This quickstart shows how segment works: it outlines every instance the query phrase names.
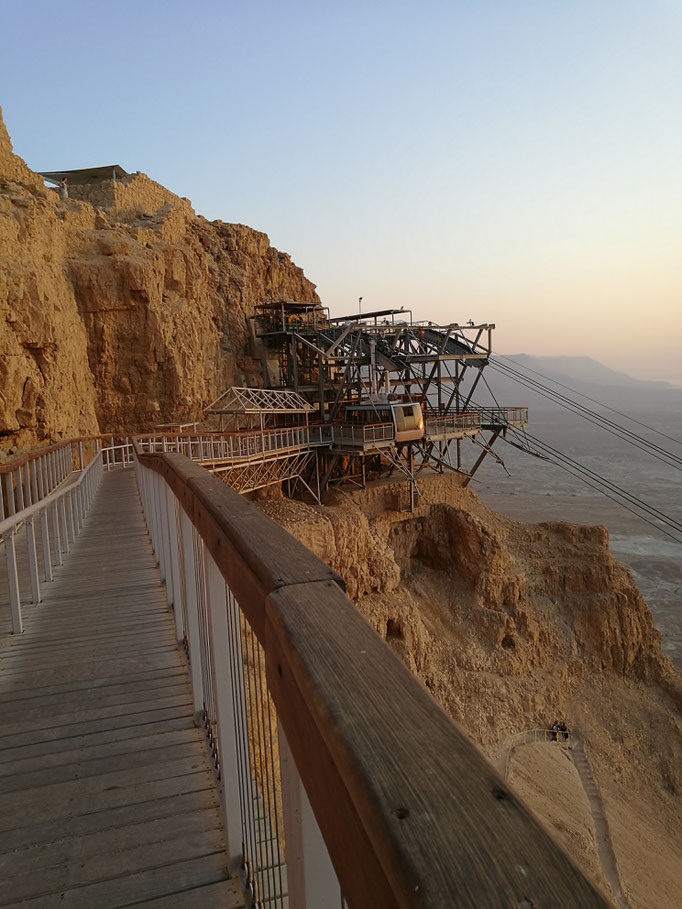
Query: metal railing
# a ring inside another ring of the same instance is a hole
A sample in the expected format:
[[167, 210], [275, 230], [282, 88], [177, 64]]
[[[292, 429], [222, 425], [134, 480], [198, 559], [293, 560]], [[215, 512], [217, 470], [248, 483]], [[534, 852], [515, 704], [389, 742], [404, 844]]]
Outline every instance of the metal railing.
[[[523, 905], [606, 906], [602, 899], [509, 791], [482, 755], [448, 718], [344, 595], [342, 578], [258, 509], [181, 453], [143, 452], [144, 440], [134, 446], [134, 463], [145, 517], [173, 613], [178, 643], [188, 655], [194, 709], [206, 732], [218, 784], [231, 870], [239, 870], [253, 906], [313, 909], [339, 906], [428, 907]], [[113, 442], [53, 491], [0, 523], [13, 551], [16, 528], [37, 519], [48, 531], [51, 518], [56, 534], [43, 538], [46, 577], [68, 549], [82, 525], [104, 469], [130, 463], [131, 444]], [[39, 601], [38, 553], [29, 533], [32, 596]], [[11, 613], [22, 630], [18, 584]]]
[[[10, 463], [0, 466], [0, 520], [10, 517], [46, 497], [63, 482], [73, 469], [73, 447], [71, 442], [63, 442], [24, 457], [15, 459]], [[78, 451], [82, 469], [82, 456], [83, 450], [81, 445]]]
[[[73, 476], [71, 443], [64, 443], [53, 450], [27, 460], [20, 466], [13, 466], [4, 474], [11, 479], [6, 484], [6, 490], [13, 483], [15, 492], [21, 489], [25, 479], [30, 480], [24, 491], [32, 494], [28, 504], [19, 497], [13, 501], [24, 506], [0, 521], [0, 536], [4, 544], [7, 567], [7, 579], [13, 634], [23, 633], [22, 596], [18, 567], [16, 542], [17, 534], [22, 527], [25, 532], [32, 603], [37, 604], [41, 599], [41, 575], [44, 583], [53, 581], [53, 566], [63, 564], [63, 558], [81, 530], [104, 469], [109, 469], [117, 455], [115, 449], [100, 449], [85, 467], [79, 470], [73, 482], [68, 482]], [[39, 525], [42, 553], [38, 551], [35, 525]], [[83, 460], [82, 440], [79, 449], [81, 464]], [[126, 452], [118, 456], [125, 460]]]
[[523, 745], [541, 743], [556, 743], [572, 749], [577, 745], [578, 740], [574, 734], [569, 730], [563, 731], [559, 729], [536, 728], [532, 728], [518, 732], [514, 735], [509, 743], [506, 756], [504, 777], [508, 779], [511, 759], [514, 749]]
[[490, 407], [488, 408], [482, 408], [480, 412], [481, 416], [481, 422], [500, 426], [511, 425], [515, 426], [528, 424], [528, 407]]
[[349, 444], [357, 446], [364, 446], [370, 444], [392, 442], [395, 437], [395, 426], [391, 423], [382, 423], [352, 426], [354, 425], [334, 423], [326, 425], [329, 441], [334, 444]]
[[425, 433], [427, 437], [432, 436], [462, 433], [471, 430], [480, 430], [481, 426], [481, 414], [478, 412], [466, 412], [462, 413], [456, 413], [439, 416], [428, 416], [425, 420]]
[[103, 451], [103, 465], [107, 470], [117, 465], [128, 466], [132, 461], [132, 446], [128, 438], [122, 441], [113, 435], [85, 437], [63, 441], [14, 459], [0, 466], [0, 522], [43, 500], [55, 490], [76, 470], [82, 470], [98, 452]]
[[219, 783], [231, 869], [239, 871], [255, 905], [315, 909], [334, 906], [435, 907], [499, 905], [541, 905], [606, 906], [602, 899], [507, 789], [483, 756], [443, 713], [433, 699], [389, 649], [345, 596], [342, 581], [330, 568], [254, 506], [196, 464], [175, 453], [144, 453], [142, 444], [136, 449], [136, 468], [145, 516], [175, 619], [177, 638], [188, 654], [195, 710], [205, 729]]
[[293, 427], [259, 430], [244, 430], [232, 433], [201, 434], [141, 435], [135, 438], [142, 453], [162, 453], [173, 452], [180, 453], [193, 460], [205, 462], [232, 460], [243, 460], [281, 451], [288, 451], [293, 449], [314, 447], [325, 443], [324, 432], [325, 427], [318, 424], [308, 426]]

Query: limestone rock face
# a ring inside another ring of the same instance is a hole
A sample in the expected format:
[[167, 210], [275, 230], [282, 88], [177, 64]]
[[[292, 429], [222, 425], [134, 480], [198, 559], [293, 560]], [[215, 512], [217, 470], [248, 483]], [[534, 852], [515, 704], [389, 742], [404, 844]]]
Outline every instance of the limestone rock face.
[[[634, 909], [679, 907], [680, 830], [682, 826], [682, 686], [671, 662], [661, 654], [660, 636], [631, 574], [611, 557], [606, 529], [558, 523], [525, 525], [492, 512], [453, 480], [419, 477], [420, 496], [413, 514], [396, 506], [406, 502], [405, 486], [382, 485], [354, 493], [334, 492], [318, 507], [274, 497], [261, 499], [259, 506], [343, 575], [350, 596], [371, 625], [503, 773], [507, 767], [514, 734], [533, 728], [547, 729], [555, 719], [565, 719], [573, 737], [583, 742], [604, 801], [622, 884]], [[581, 869], [612, 895], [600, 864], [586, 797], [568, 752], [549, 743], [535, 746], [537, 754], [516, 748], [512, 785], [519, 781], [518, 768], [525, 763], [530, 768], [520, 793]]]
[[285, 254], [271, 247], [266, 235], [243, 225], [212, 222], [195, 215], [190, 205], [140, 173], [114, 191], [110, 208], [95, 207], [85, 200], [63, 199], [14, 155], [7, 131], [0, 117], [0, 458], [34, 445], [38, 441], [107, 431], [152, 429], [156, 423], [200, 419], [204, 407], [228, 385], [242, 380], [237, 361], [245, 352], [248, 319], [255, 305], [267, 300], [318, 301], [314, 286]]

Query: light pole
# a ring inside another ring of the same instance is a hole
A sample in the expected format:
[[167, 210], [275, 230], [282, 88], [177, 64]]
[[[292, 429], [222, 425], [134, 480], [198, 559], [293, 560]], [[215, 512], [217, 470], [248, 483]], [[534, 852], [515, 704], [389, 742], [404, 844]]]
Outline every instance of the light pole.
[[359, 314], [361, 314], [361, 306], [363, 297], [361, 295], [358, 300], [359, 308]]

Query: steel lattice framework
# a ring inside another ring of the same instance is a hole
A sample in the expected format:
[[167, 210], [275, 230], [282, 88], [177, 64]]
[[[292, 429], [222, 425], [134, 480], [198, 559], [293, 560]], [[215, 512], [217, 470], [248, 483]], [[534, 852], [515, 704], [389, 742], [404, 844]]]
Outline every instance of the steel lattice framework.
[[245, 387], [230, 387], [203, 411], [208, 414], [308, 413], [313, 409], [312, 405], [294, 391], [279, 389], [268, 389]]
[[298, 479], [311, 471], [316, 457], [315, 452], [303, 451], [288, 456], [234, 465], [219, 471], [214, 466], [211, 471], [227, 485], [241, 493], [252, 491], [289, 480]]

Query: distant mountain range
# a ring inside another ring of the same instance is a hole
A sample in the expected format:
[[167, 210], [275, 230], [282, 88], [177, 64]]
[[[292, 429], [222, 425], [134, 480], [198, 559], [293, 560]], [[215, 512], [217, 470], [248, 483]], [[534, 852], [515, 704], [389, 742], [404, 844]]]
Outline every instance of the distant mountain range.
[[[652, 409], [678, 412], [682, 413], [682, 388], [668, 382], [640, 380], [610, 368], [589, 357], [547, 356], [534, 356], [523, 354], [493, 356], [484, 378], [490, 384], [478, 383], [474, 398], [479, 405], [488, 405], [496, 400], [507, 405], [526, 404], [535, 410], [555, 410], [558, 405], [549, 400], [543, 388], [548, 387], [560, 395], [572, 397], [571, 391], [609, 406], [630, 411], [634, 409], [641, 414]], [[520, 383], [508, 369], [515, 370], [525, 380]]]
[[593, 386], [608, 386], [622, 388], [636, 388], [643, 391], [677, 387], [668, 382], [637, 379], [623, 372], [614, 370], [589, 357], [577, 356], [533, 356], [525, 354], [505, 355], [501, 362], [510, 365], [508, 360], [512, 360], [524, 370], [533, 370], [555, 380], [570, 385], [583, 384]]

